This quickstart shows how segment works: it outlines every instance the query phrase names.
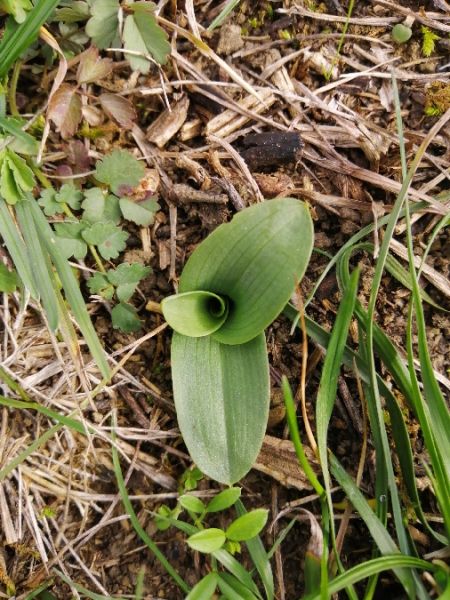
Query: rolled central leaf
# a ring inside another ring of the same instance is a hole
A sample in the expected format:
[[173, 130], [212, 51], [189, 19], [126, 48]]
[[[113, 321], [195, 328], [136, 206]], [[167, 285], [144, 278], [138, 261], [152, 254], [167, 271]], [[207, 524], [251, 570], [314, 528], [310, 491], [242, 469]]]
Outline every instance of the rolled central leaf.
[[193, 291], [167, 297], [162, 301], [161, 306], [162, 311], [166, 320], [174, 330], [183, 335], [193, 337], [201, 337], [212, 334], [222, 326], [228, 315], [228, 300], [214, 293], [205, 291]]
[[293, 293], [295, 286], [303, 275], [311, 255], [314, 236], [312, 220], [307, 206], [295, 198], [283, 198], [269, 201], [247, 208], [233, 218], [231, 222], [220, 226], [198, 246], [185, 265], [179, 284], [180, 293], [198, 290], [206, 290], [229, 298], [231, 302], [229, 314], [223, 325], [212, 333], [214, 339], [226, 344], [240, 344], [251, 340], [264, 330], [280, 313]]

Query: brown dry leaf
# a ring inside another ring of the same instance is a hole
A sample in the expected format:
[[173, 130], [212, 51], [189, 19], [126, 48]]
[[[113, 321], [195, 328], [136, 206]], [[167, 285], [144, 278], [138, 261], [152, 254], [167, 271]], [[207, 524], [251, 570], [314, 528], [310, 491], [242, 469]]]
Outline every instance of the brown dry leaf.
[[77, 92], [76, 88], [68, 84], [63, 84], [54, 94], [49, 104], [48, 111], [48, 116], [55, 124], [62, 137], [65, 139], [72, 137], [76, 132], [81, 121], [82, 116], [81, 107], [81, 100]]
[[113, 93], [104, 93], [99, 96], [99, 100], [103, 109], [123, 127], [127, 129], [132, 129], [134, 120], [136, 119], [136, 113], [134, 107], [128, 99]]
[[77, 81], [79, 85], [86, 83], [93, 83], [106, 77], [112, 70], [113, 62], [110, 58], [103, 59], [99, 57], [98, 49], [94, 47], [90, 47], [88, 50], [80, 55], [79, 66], [77, 72]]

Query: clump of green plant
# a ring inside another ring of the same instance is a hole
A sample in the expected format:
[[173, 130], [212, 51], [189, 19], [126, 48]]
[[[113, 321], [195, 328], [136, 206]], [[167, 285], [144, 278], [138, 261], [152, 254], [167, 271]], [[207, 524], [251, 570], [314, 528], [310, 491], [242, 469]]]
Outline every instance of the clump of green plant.
[[426, 90], [426, 94], [425, 107], [424, 111], [427, 116], [434, 117], [440, 116], [446, 112], [450, 106], [450, 86], [449, 82], [437, 81], [429, 85]]
[[179, 282], [179, 293], [162, 300], [162, 312], [174, 331], [171, 354], [174, 395], [179, 425], [184, 439], [194, 461], [204, 473], [221, 482], [230, 484], [236, 482], [249, 471], [259, 452], [267, 424], [269, 404], [269, 369], [264, 330], [284, 308], [308, 264], [313, 245], [313, 226], [307, 205], [293, 198], [283, 198], [252, 206], [237, 214], [232, 221], [217, 228], [193, 253], [185, 266]]
[[27, 14], [33, 7], [32, 3], [28, 0], [0, 0], [0, 14], [3, 12], [12, 15], [17, 23], [22, 23], [26, 18]]
[[422, 52], [425, 57], [429, 57], [435, 50], [435, 44], [441, 37], [427, 27], [422, 25], [421, 29], [422, 37]]
[[[122, 47], [127, 51], [126, 56], [132, 69], [147, 73], [150, 68], [150, 60], [145, 57], [150, 55], [158, 64], [165, 64], [171, 49], [165, 32], [157, 23], [155, 16], [156, 5], [151, 2], [121, 2], [117, 0], [92, 0], [89, 3], [91, 16], [86, 25], [86, 33], [99, 49], [111, 47]], [[119, 11], [121, 7], [125, 16], [122, 33], [119, 32]]]
[[[155, 213], [159, 208], [158, 202], [152, 197], [137, 200], [133, 193], [145, 174], [144, 164], [129, 153], [122, 150], [115, 150], [96, 164], [95, 179], [105, 187], [93, 187], [82, 192], [70, 184], [64, 184], [59, 191], [50, 188], [43, 191], [38, 201], [46, 216], [65, 215], [65, 219], [54, 224], [55, 243], [62, 257], [68, 258], [84, 259], [89, 250], [95, 258], [99, 271], [88, 280], [88, 286], [91, 292], [109, 300], [116, 298], [118, 302], [111, 311], [113, 327], [126, 332], [137, 331], [141, 325], [136, 309], [128, 301], [134, 293], [139, 282], [151, 272], [151, 268], [136, 264], [121, 263], [117, 268], [105, 269], [101, 259], [107, 260], [116, 259], [125, 248], [129, 235], [120, 224], [124, 219], [140, 226], [147, 226], [153, 223]], [[77, 217], [75, 213], [80, 211], [81, 215]]]
[[[266, 561], [267, 576], [265, 583], [269, 581], [270, 566], [264, 549], [258, 536], [267, 522], [268, 514], [267, 509], [257, 509], [247, 512], [240, 501], [241, 487], [230, 487], [220, 492], [207, 503], [203, 502], [199, 497], [185, 493], [179, 497], [176, 507], [172, 509], [165, 505], [160, 506], [155, 517], [156, 526], [162, 531], [172, 526], [189, 535], [185, 542], [191, 549], [209, 556], [213, 566], [212, 571], [202, 578], [190, 592], [187, 599], [210, 598], [217, 588], [228, 598], [239, 597], [233, 594], [240, 593], [240, 597], [259, 598], [261, 597], [251, 575], [232, 556], [241, 553], [243, 543], [249, 546], [251, 556], [256, 543], [260, 547], [259, 562], [254, 566], [259, 567]], [[230, 523], [226, 528], [208, 527], [206, 521], [209, 516], [226, 511], [235, 505], [239, 516]], [[179, 518], [184, 512], [192, 523]], [[218, 568], [219, 563], [225, 566], [225, 571]], [[268, 597], [273, 597], [269, 590]]]
[[110, 269], [106, 272], [98, 272], [89, 279], [88, 284], [91, 293], [98, 294], [109, 301], [115, 296], [119, 302], [111, 311], [111, 315], [113, 327], [126, 332], [132, 332], [138, 330], [141, 325], [136, 309], [128, 301], [134, 293], [140, 281], [149, 274], [151, 273], [152, 269], [137, 263], [132, 264], [126, 263], [121, 263], [116, 269]]

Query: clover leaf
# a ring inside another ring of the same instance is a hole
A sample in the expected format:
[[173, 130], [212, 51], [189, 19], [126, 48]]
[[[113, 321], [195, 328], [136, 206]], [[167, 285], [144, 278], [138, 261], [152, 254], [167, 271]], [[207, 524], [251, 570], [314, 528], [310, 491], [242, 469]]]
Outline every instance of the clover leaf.
[[118, 257], [119, 253], [125, 249], [129, 234], [110, 222], [99, 222], [85, 228], [81, 233], [83, 239], [89, 244], [97, 246], [101, 256], [107, 260]]
[[113, 193], [120, 195], [136, 186], [145, 174], [145, 168], [143, 162], [136, 159], [133, 155], [126, 151], [122, 150], [115, 150], [104, 157], [101, 161], [97, 162], [95, 176], [100, 181], [109, 186]]
[[131, 333], [140, 329], [141, 323], [136, 310], [131, 304], [121, 302], [114, 307], [111, 312], [112, 322], [114, 329], [120, 329], [127, 333]]

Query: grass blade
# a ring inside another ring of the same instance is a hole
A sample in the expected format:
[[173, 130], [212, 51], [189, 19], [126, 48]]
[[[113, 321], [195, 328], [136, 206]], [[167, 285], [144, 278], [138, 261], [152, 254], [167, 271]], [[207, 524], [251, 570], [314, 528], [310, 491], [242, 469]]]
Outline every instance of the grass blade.
[[0, 395], [0, 405], [6, 406], [10, 408], [16, 408], [22, 410], [27, 409], [34, 410], [51, 419], [57, 422], [65, 425], [71, 429], [86, 436], [86, 428], [80, 421], [56, 412], [46, 407], [34, 402], [27, 402], [10, 398]]
[[124, 600], [123, 597], [114, 597], [106, 596], [92, 592], [83, 586], [73, 581], [67, 577], [60, 571], [55, 568], [53, 570], [56, 575], [72, 588], [73, 588], [78, 592], [82, 594], [88, 598], [92, 600]]
[[[330, 582], [329, 589], [330, 594], [335, 594], [344, 589], [350, 585], [357, 583], [371, 576], [387, 570], [395, 570], [401, 568], [411, 568], [434, 572], [439, 569], [431, 563], [420, 559], [399, 554], [387, 555], [367, 561], [350, 569], [346, 572], [340, 575]], [[312, 596], [307, 600], [320, 600], [320, 595]]]
[[37, 0], [34, 7], [28, 14], [24, 22], [16, 27], [7, 29], [0, 44], [0, 78], [4, 77], [14, 63], [38, 37], [40, 28], [43, 24], [50, 16], [58, 4], [58, 0]]
[[239, 4], [240, 0], [229, 0], [217, 17], [212, 21], [207, 30], [212, 32], [216, 28], [223, 24], [226, 19], [231, 13], [238, 4]]
[[20, 235], [7, 206], [6, 202], [0, 196], [0, 234], [4, 241], [15, 267], [24, 286], [34, 299], [38, 299], [39, 296], [31, 269], [30, 268], [26, 247]]
[[353, 314], [359, 278], [359, 271], [355, 270], [352, 274], [349, 286], [343, 296], [332, 332], [322, 371], [320, 384], [316, 404], [316, 423], [318, 452], [322, 470], [331, 519], [331, 528], [334, 533], [333, 512], [331, 493], [331, 483], [328, 470], [327, 437], [328, 427], [335, 402], [338, 378], [342, 362], [342, 357], [345, 348], [348, 331]]
[[51, 330], [55, 331], [58, 326], [59, 316], [57, 298], [55, 292], [55, 288], [56, 284], [47, 253], [42, 247], [40, 236], [36, 229], [36, 225], [30, 212], [30, 199], [24, 198], [22, 202], [18, 202], [15, 207], [15, 211], [24, 240], [27, 251], [28, 259], [30, 265], [39, 291], [40, 298], [46, 314]]
[[56, 246], [54, 233], [36, 202], [30, 202], [30, 205], [37, 231], [41, 237], [45, 242], [46, 247], [55, 266], [64, 289], [67, 300], [80, 329], [96, 363], [103, 377], [107, 379], [110, 375], [110, 370], [106, 360], [104, 351], [96, 332], [93, 326], [77, 281], [67, 260], [62, 257]]
[[133, 507], [127, 491], [121, 468], [117, 449], [114, 444], [115, 438], [114, 422], [111, 436], [113, 443], [111, 447], [114, 470], [120, 495], [125, 509], [130, 518], [131, 523], [136, 532], [149, 549], [156, 557], [167, 572], [174, 580], [183, 592], [187, 594], [190, 590], [188, 586], [169, 562], [164, 555], [159, 549], [157, 545], [149, 536], [141, 525]]

